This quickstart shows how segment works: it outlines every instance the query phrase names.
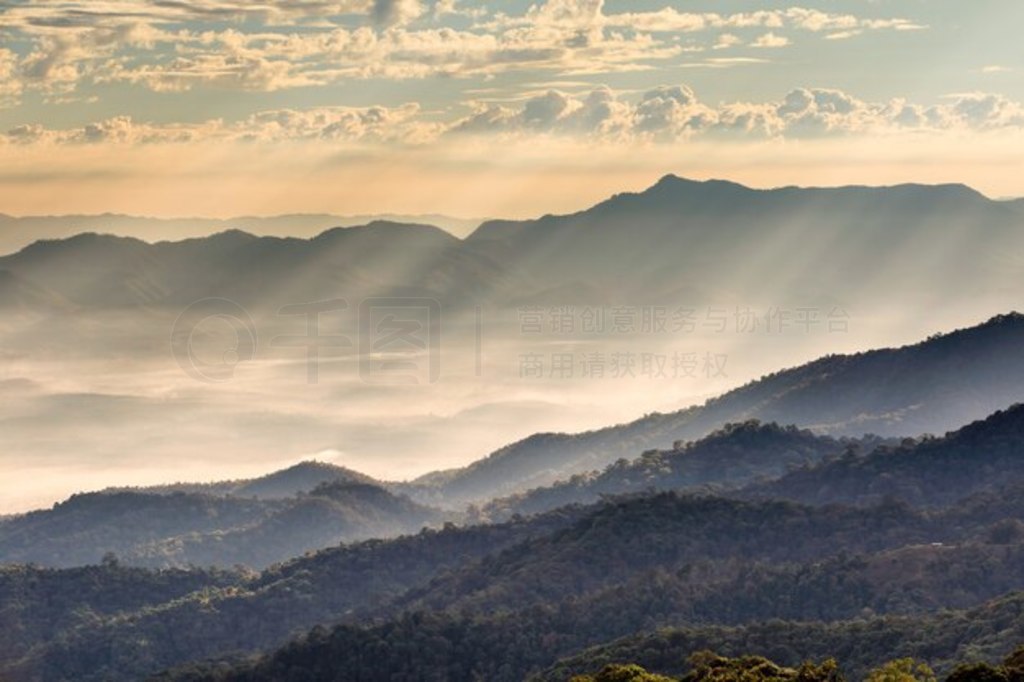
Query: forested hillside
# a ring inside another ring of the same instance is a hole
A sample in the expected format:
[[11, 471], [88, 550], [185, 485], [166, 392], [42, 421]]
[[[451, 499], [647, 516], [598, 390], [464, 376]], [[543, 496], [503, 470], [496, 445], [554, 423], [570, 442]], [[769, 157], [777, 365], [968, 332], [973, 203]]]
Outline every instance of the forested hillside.
[[341, 542], [380, 537], [392, 537], [441, 522], [442, 513], [367, 483], [336, 481], [321, 484], [309, 492], [284, 497], [205, 492], [175, 492], [112, 491], [76, 495], [48, 510], [37, 511], [12, 518], [0, 525], [0, 561], [67, 567], [97, 562], [110, 552], [126, 563], [153, 567], [203, 565], [262, 567]]

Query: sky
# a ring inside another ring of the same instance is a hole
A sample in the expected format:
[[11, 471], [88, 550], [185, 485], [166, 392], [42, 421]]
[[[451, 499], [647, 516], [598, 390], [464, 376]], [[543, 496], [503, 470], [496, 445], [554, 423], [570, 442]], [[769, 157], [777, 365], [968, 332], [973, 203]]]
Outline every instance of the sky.
[[733, 0], [562, 0], [473, 2], [453, 0], [0, 0], [0, 213], [16, 215], [117, 212], [162, 216], [221, 216], [299, 212], [408, 213], [520, 217], [577, 210], [614, 192], [641, 189], [668, 171], [696, 178], [724, 177], [756, 186], [965, 182], [993, 197], [1024, 196], [1024, 49], [1019, 38], [1024, 6], [1019, 0], [806, 0], [757, 2]]

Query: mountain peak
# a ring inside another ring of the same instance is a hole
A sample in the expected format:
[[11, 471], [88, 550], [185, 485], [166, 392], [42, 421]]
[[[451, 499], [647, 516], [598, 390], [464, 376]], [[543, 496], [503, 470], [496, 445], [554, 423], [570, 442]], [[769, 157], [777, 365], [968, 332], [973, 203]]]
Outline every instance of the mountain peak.
[[251, 233], [237, 228], [230, 228], [210, 235], [209, 239], [214, 240], [221, 240], [225, 241], [229, 240], [244, 241], [250, 241], [259, 238]]
[[681, 184], [699, 184], [699, 181], [694, 180], [677, 175], [672, 173], [668, 173], [661, 177], [652, 187], [667, 186]]
[[678, 190], [683, 189], [726, 190], [732, 190], [753, 191], [750, 187], [731, 181], [713, 178], [705, 180], [695, 180], [670, 173], [663, 176], [653, 185], [647, 191], [666, 189]]

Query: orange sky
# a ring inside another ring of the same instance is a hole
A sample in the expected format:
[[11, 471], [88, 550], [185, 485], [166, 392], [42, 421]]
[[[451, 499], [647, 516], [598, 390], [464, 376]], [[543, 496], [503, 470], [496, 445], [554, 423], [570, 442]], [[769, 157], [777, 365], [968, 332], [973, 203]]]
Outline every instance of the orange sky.
[[279, 143], [261, 147], [221, 141], [204, 146], [164, 145], [1, 149], [0, 207], [5, 214], [20, 215], [118, 212], [138, 215], [219, 217], [307, 212], [350, 214], [435, 212], [458, 216], [528, 217], [545, 213], [577, 211], [614, 193], [643, 189], [668, 172], [700, 179], [719, 176], [754, 186], [925, 183], [964, 182], [992, 197], [1024, 196], [1024, 146], [1021, 135], [976, 134], [950, 139], [937, 136], [896, 136], [872, 140], [860, 138], [760, 142], [685, 142], [669, 145], [600, 145], [548, 138], [525, 147], [508, 140], [490, 145], [458, 144], [392, 149], [369, 148], [345, 155], [307, 143]]

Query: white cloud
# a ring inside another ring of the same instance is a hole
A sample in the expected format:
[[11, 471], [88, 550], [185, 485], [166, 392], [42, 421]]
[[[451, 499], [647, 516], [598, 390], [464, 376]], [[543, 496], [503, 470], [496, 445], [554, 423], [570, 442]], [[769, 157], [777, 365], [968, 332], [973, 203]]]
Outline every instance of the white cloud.
[[979, 129], [993, 129], [1024, 126], [1024, 107], [1021, 103], [1012, 101], [1002, 95], [983, 93], [965, 93], [949, 96], [950, 103], [937, 108], [946, 120], [951, 120], [954, 125], [958, 124], [963, 127]]
[[823, 37], [828, 40], [846, 40], [857, 36], [863, 33], [861, 30], [848, 30], [846, 31], [840, 31], [829, 33]]
[[137, 121], [128, 116], [116, 116], [76, 128], [52, 129], [36, 124], [18, 126], [0, 135], [0, 142], [22, 145], [51, 144], [98, 145], [190, 144], [213, 142], [271, 144], [308, 141], [336, 144], [388, 144], [428, 146], [453, 138], [502, 136], [527, 140], [538, 135], [585, 139], [597, 143], [675, 143], [707, 136], [728, 136], [738, 139], [847, 137], [861, 135], [880, 137], [910, 132], [940, 134], [947, 131], [983, 133], [1013, 129], [1024, 131], [1024, 104], [992, 93], [962, 93], [950, 95], [938, 104], [926, 105], [899, 99], [882, 102], [868, 102], [840, 90], [823, 88], [796, 88], [777, 101], [704, 103], [693, 89], [685, 85], [660, 86], [636, 95], [599, 87], [583, 93], [569, 93], [554, 89], [537, 92], [514, 104], [474, 103], [468, 115], [443, 122], [414, 103], [392, 107], [321, 107], [262, 111], [233, 122], [214, 119], [199, 123], [160, 124]]
[[716, 50], [725, 49], [743, 44], [743, 41], [740, 37], [734, 34], [724, 33], [719, 35], [713, 47]]
[[[598, 25], [652, 32], [693, 32], [716, 29], [730, 29], [759, 28], [778, 29], [786, 27], [815, 32], [846, 30], [911, 30], [926, 28], [908, 19], [898, 18], [870, 19], [847, 14], [839, 14], [798, 7], [729, 14], [710, 12], [682, 12], [670, 6], [654, 11], [604, 14], [602, 0], [549, 0], [545, 4], [533, 7], [524, 20], [538, 22], [546, 21], [583, 25]], [[507, 22], [518, 23], [522, 20], [506, 17]]]
[[676, 142], [705, 134], [771, 138], [810, 138], [827, 136], [886, 135], [906, 132], [977, 131], [1024, 127], [1024, 106], [999, 95], [969, 93], [952, 96], [941, 105], [925, 106], [900, 100], [881, 103], [866, 102], [840, 90], [820, 88], [795, 88], [778, 102], [733, 102], [712, 106], [701, 102], [693, 90], [686, 86], [662, 86], [643, 93], [636, 101], [625, 100], [605, 87], [584, 97], [553, 91], [531, 98], [518, 107], [485, 105], [450, 128], [450, 133], [494, 134], [569, 134], [609, 140]]
[[789, 39], [783, 36], [779, 36], [772, 32], [768, 32], [760, 36], [751, 43], [751, 46], [757, 48], [779, 48], [784, 47], [790, 44]]
[[134, 121], [130, 116], [118, 116], [88, 124], [78, 128], [55, 130], [36, 124], [16, 127], [0, 137], [13, 144], [37, 144], [111, 145], [208, 143], [216, 141], [249, 143], [254, 142], [270, 143], [304, 141], [359, 142], [398, 142], [415, 144], [436, 137], [436, 124], [417, 120], [418, 105], [408, 104], [397, 107], [320, 107], [302, 110], [284, 109], [259, 112], [236, 122], [228, 123], [218, 119], [192, 124], [157, 124]]

